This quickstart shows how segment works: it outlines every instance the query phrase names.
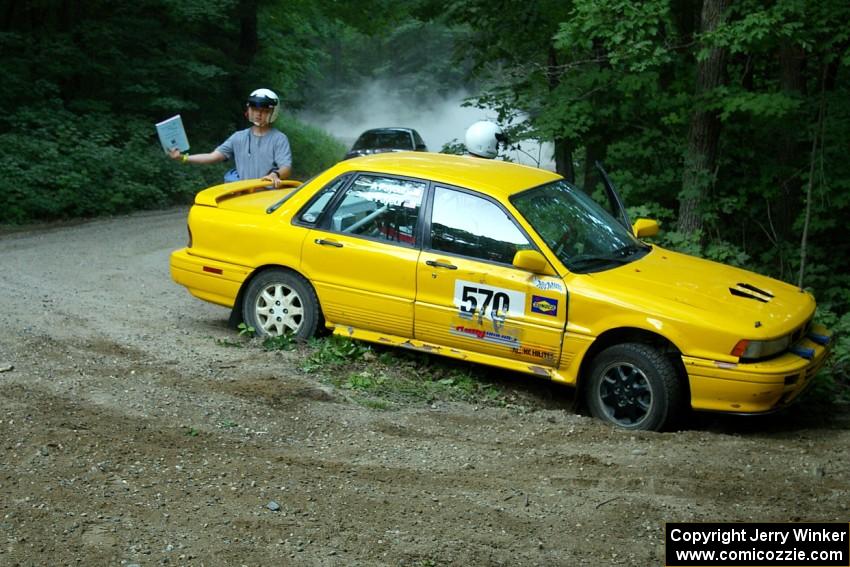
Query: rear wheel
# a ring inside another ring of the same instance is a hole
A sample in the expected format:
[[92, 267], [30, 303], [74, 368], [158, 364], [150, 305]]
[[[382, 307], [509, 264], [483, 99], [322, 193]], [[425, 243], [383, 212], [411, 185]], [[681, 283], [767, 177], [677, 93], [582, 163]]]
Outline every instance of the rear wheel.
[[251, 281], [244, 295], [242, 309], [243, 321], [252, 328], [258, 336], [274, 337], [290, 333], [300, 340], [315, 335], [320, 318], [318, 299], [310, 283], [296, 273], [279, 269], [271, 269], [262, 272]]
[[673, 421], [682, 408], [682, 386], [672, 362], [660, 351], [649, 345], [638, 343], [625, 343], [607, 348], [596, 356], [590, 369], [589, 382], [585, 391], [586, 401], [592, 415], [626, 429], [645, 430], [659, 430]]

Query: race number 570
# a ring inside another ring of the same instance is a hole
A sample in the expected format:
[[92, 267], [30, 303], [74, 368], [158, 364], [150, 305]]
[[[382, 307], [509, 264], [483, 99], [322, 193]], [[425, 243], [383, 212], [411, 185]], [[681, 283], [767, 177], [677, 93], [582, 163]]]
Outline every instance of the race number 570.
[[462, 303], [460, 307], [461, 311], [468, 313], [476, 313], [480, 304], [480, 308], [483, 313], [488, 313], [492, 302], [492, 310], [497, 313], [506, 312], [510, 309], [510, 300], [507, 294], [501, 291], [494, 292], [489, 289], [464, 286], [462, 293]]
[[471, 315], [477, 314], [492, 319], [494, 315], [501, 318], [510, 315], [521, 315], [525, 307], [525, 294], [510, 289], [494, 287], [479, 283], [461, 280], [455, 280], [454, 303], [462, 314]]

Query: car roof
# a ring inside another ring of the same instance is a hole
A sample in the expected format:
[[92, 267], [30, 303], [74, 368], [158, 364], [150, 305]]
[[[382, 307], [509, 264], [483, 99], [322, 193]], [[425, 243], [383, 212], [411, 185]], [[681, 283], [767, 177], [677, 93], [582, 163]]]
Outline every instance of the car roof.
[[341, 162], [336, 167], [346, 171], [364, 171], [428, 179], [452, 185], [482, 190], [490, 194], [505, 196], [563, 178], [554, 172], [533, 167], [497, 160], [437, 153], [404, 151], [371, 155]]
[[382, 127], [378, 128], [375, 128], [364, 131], [361, 135], [369, 133], [377, 132], [392, 131], [401, 131], [409, 133], [415, 131], [413, 128], [403, 127]]

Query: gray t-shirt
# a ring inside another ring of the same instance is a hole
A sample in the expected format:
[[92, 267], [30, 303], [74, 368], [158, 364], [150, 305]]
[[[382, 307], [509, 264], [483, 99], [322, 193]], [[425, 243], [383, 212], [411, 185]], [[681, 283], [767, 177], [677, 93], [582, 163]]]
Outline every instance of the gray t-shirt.
[[290, 145], [287, 136], [275, 128], [263, 136], [257, 136], [252, 133], [252, 129], [248, 128], [234, 133], [216, 149], [229, 159], [233, 159], [241, 180], [265, 177], [271, 170], [286, 166], [291, 166], [292, 160]]

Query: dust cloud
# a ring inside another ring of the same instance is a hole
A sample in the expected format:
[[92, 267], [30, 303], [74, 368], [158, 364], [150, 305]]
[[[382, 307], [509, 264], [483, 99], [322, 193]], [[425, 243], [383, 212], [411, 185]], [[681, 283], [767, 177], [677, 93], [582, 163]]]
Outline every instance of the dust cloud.
[[[347, 146], [351, 146], [360, 133], [368, 129], [384, 127], [410, 127], [418, 131], [431, 152], [439, 152], [446, 143], [463, 142], [465, 132], [468, 126], [479, 120], [496, 121], [495, 113], [473, 107], [464, 107], [463, 102], [472, 94], [463, 90], [457, 90], [445, 96], [436, 96], [424, 103], [389, 86], [386, 81], [374, 81], [363, 85], [344, 106], [340, 106], [333, 114], [302, 113], [298, 116], [306, 122], [321, 128], [342, 141]], [[540, 145], [530, 142], [523, 142], [520, 150], [509, 150], [499, 152], [512, 161], [554, 170], [551, 144]]]

